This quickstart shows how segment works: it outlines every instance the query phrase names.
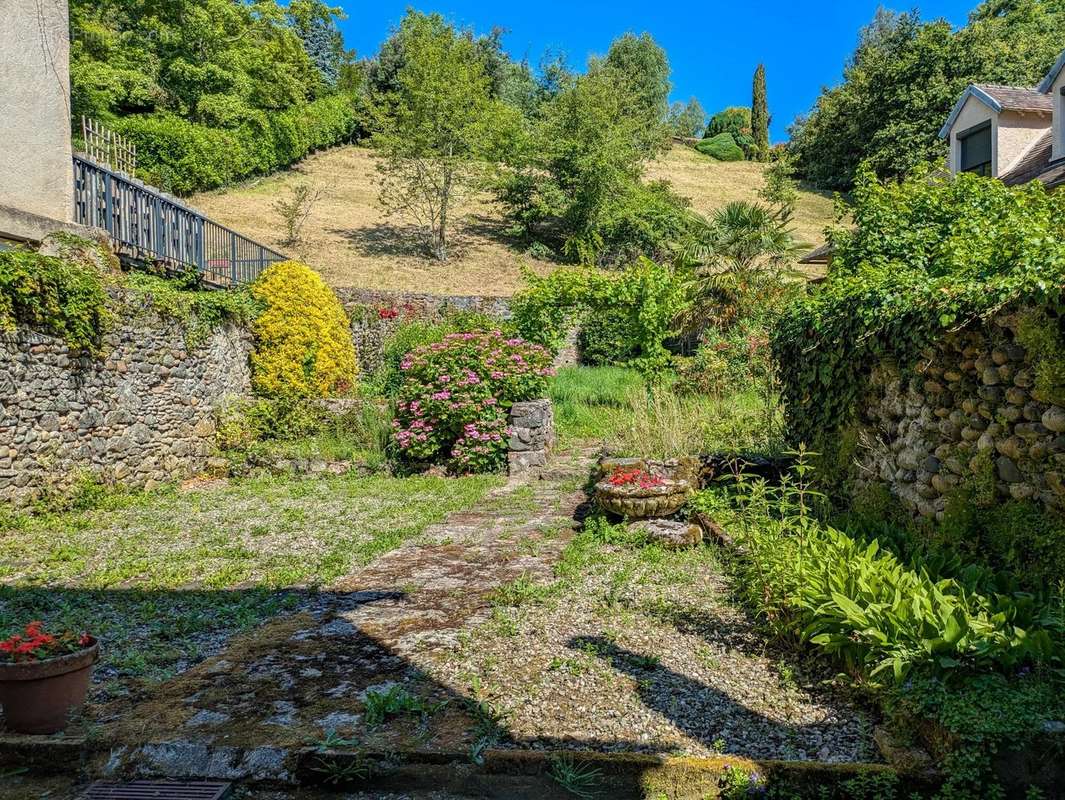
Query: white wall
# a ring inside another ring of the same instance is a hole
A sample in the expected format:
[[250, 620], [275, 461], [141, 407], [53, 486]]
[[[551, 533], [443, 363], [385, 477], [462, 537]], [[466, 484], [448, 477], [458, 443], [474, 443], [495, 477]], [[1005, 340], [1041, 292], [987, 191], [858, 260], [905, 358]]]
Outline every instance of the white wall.
[[72, 218], [73, 178], [70, 137], [68, 12], [67, 0], [1, 0], [0, 5], [0, 205], [65, 222]]
[[963, 133], [970, 128], [988, 120], [992, 123], [991, 139], [992, 143], [992, 175], [996, 177], [999, 173], [997, 169], [998, 161], [997, 153], [998, 125], [998, 115], [989, 107], [973, 96], [969, 96], [956, 119], [950, 131], [950, 170], [954, 174], [960, 171], [961, 161], [961, 147], [957, 137], [959, 133]]
[[1053, 145], [1051, 158], [1054, 160], [1065, 157], [1065, 131], [1062, 124], [1065, 113], [1065, 99], [1061, 94], [1061, 90], [1065, 83], [1065, 69], [1062, 69], [1050, 90], [1050, 95], [1054, 104], [1053, 127]]

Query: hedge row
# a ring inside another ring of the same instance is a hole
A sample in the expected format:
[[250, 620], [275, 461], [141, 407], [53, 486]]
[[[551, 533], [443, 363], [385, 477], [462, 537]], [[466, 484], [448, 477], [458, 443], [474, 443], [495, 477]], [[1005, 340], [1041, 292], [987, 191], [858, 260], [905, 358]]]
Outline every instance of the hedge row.
[[216, 188], [255, 175], [267, 174], [287, 166], [316, 150], [350, 140], [361, 134], [364, 116], [356, 98], [338, 93], [319, 99], [300, 107], [273, 114], [258, 111], [238, 127], [225, 129], [205, 126], [168, 113], [129, 116], [115, 123], [115, 130], [131, 139], [137, 148], [139, 174], [148, 182], [179, 195]]

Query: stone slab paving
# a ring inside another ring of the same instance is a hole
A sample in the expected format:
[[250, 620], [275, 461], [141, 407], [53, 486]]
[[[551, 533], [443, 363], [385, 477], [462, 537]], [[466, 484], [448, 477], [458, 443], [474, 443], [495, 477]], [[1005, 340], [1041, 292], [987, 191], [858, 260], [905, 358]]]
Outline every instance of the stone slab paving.
[[[428, 677], [417, 665], [453, 648], [462, 631], [489, 617], [491, 591], [524, 575], [546, 577], [572, 533], [575, 512], [585, 500], [583, 486], [594, 456], [589, 451], [559, 453], [539, 479], [514, 479], [487, 496], [479, 507], [449, 516], [417, 538], [323, 589], [298, 613], [273, 619], [255, 631], [234, 640], [223, 652], [164, 684], [104, 732], [116, 745], [107, 770], [117, 775], [132, 769], [177, 777], [203, 775], [237, 779], [246, 776], [290, 780], [291, 749], [311, 746], [356, 748], [369, 752], [465, 752], [477, 738], [478, 712], [464, 697]], [[386, 710], [384, 722], [367, 719], [367, 697], [390, 693], [410, 698], [406, 708]]]

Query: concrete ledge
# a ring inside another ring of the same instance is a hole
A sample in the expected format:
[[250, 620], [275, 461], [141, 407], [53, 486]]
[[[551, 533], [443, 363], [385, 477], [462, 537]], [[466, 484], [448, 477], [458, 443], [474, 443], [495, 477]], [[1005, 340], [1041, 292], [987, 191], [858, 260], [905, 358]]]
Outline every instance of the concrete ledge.
[[61, 231], [84, 237], [91, 237], [95, 229], [70, 222], [62, 221], [15, 209], [8, 206], [0, 205], [0, 240], [6, 239], [13, 242], [23, 242], [38, 243], [44, 240], [49, 234]]

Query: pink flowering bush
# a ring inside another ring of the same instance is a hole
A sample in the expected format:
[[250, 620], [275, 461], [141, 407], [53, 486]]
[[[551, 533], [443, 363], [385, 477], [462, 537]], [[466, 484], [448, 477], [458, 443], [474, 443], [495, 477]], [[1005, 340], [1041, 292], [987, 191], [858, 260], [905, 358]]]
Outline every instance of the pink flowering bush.
[[407, 354], [400, 363], [402, 378], [393, 430], [393, 441], [405, 460], [420, 462], [446, 462], [453, 471], [464, 473], [490, 471], [500, 468], [506, 461], [508, 432], [506, 424], [507, 413], [513, 403], [545, 396], [552, 357], [547, 349], [518, 338], [508, 338], [498, 331], [450, 334], [440, 342], [421, 346]]

